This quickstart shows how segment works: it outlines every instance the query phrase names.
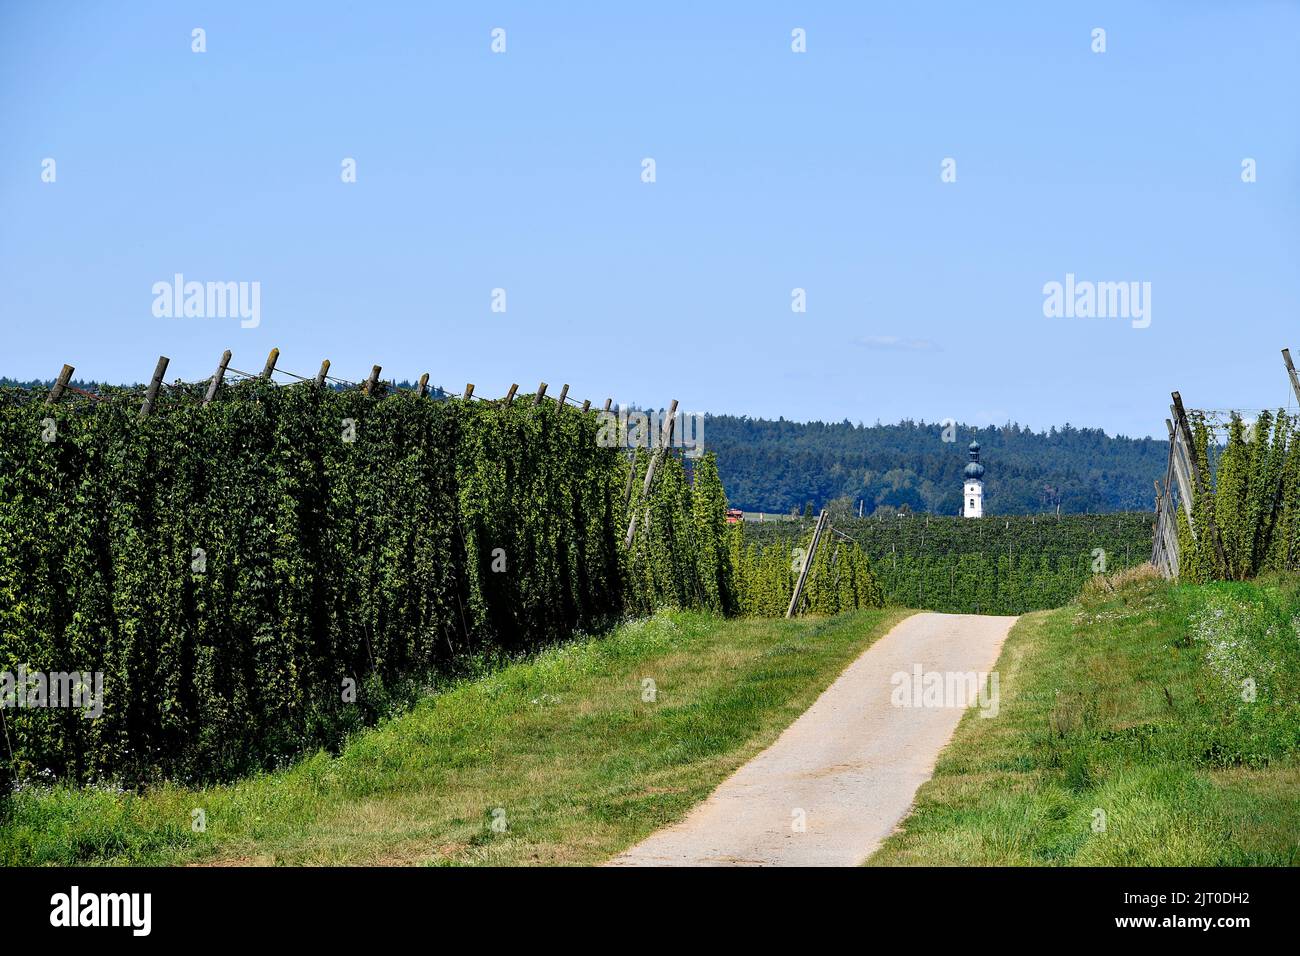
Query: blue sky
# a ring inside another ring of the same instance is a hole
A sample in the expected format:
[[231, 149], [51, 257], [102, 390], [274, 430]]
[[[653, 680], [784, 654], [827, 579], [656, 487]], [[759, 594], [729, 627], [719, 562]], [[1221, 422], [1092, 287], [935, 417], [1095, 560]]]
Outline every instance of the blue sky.
[[[326, 356], [340, 376], [359, 380], [377, 362], [385, 373], [500, 395], [510, 384], [569, 383], [575, 396], [760, 416], [874, 422], [912, 418], [1100, 426], [1112, 433], [1161, 436], [1171, 387], [1197, 408], [1294, 406], [1277, 350], [1300, 344], [1300, 4], [1275, 2], [640, 5], [617, 13], [596, 4], [479, 4], [39, 3], [7, 0], [0, 16], [0, 375], [48, 378], [66, 361], [89, 379], [144, 380], [160, 353], [172, 357], [169, 378], [202, 379], [227, 347], [237, 368], [256, 369], [275, 345], [287, 370], [312, 373]], [[189, 280], [260, 282], [261, 324], [247, 330], [230, 318], [155, 318], [152, 286], [180, 272]], [[1043, 316], [1043, 285], [1070, 273], [1082, 280], [1151, 282], [1151, 323]], [[791, 312], [791, 289], [806, 289], [807, 312]], [[340, 181], [344, 157], [356, 159], [357, 183]], [[506, 289], [507, 312], [490, 311], [492, 289]], [[807, 53], [790, 51], [793, 28], [806, 30]], [[206, 30], [207, 52], [191, 52], [192, 28]], [[941, 162], [956, 159], [957, 182], [941, 183]], [[489, 49], [494, 27], [506, 29], [506, 53]], [[1241, 182], [1242, 159], [1256, 160], [1257, 182]], [[641, 182], [644, 157], [656, 160], [656, 182]], [[56, 182], [41, 182], [43, 159], [56, 160]], [[1106, 29], [1106, 52], [1092, 52], [1095, 27]]]

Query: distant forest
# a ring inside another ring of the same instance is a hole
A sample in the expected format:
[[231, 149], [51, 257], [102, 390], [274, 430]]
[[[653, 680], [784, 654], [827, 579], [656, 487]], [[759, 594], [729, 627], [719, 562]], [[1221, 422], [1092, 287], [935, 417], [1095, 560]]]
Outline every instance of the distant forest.
[[1154, 496], [1153, 479], [1163, 479], [1167, 462], [1167, 441], [1108, 436], [1100, 429], [1064, 426], [1039, 433], [1018, 425], [979, 428], [957, 424], [953, 442], [944, 442], [942, 424], [909, 421], [888, 425], [807, 423], [721, 415], [706, 417], [703, 438], [706, 449], [717, 453], [718, 466], [731, 507], [776, 514], [834, 505], [839, 512], [863, 502], [863, 513], [909, 511], [955, 516], [961, 507], [962, 470], [968, 461], [968, 445], [973, 438], [981, 443], [981, 460], [985, 467], [985, 512], [991, 515], [1031, 514], [1059, 510], [1064, 514], [1152, 510]]

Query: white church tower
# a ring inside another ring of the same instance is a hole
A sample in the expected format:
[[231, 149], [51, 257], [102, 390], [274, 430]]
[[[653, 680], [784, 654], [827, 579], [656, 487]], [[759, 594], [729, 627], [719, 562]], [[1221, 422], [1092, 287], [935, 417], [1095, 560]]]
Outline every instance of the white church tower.
[[979, 460], [980, 446], [977, 441], [972, 441], [969, 446], [970, 462], [965, 466], [963, 474], [964, 478], [963, 508], [962, 515], [967, 518], [978, 518], [983, 516], [983, 478], [985, 470]]

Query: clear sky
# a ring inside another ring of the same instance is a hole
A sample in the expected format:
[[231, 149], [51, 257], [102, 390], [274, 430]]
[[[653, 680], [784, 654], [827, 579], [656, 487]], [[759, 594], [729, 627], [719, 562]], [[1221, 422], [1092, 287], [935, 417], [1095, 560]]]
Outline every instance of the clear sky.
[[[1290, 396], [1278, 349], [1300, 346], [1300, 9], [1295, 2], [757, 3], [545, 4], [342, 3], [76, 3], [3, 0], [0, 4], [0, 375], [51, 378], [65, 361], [87, 379], [146, 380], [159, 353], [172, 357], [169, 378], [202, 379], [228, 347], [236, 368], [257, 370], [273, 345], [287, 370], [311, 374], [327, 356], [340, 376], [358, 380], [377, 362], [385, 373], [501, 395], [510, 383], [570, 383], [574, 396], [761, 416], [874, 422], [913, 418], [1099, 426], [1111, 433], [1161, 436], [1171, 387], [1197, 408], [1279, 406]], [[261, 283], [260, 325], [243, 329], [236, 318], [156, 318], [152, 286], [178, 273], [188, 280]], [[1149, 328], [1122, 318], [1045, 318], [1043, 285], [1078, 280], [1151, 283]], [[807, 312], [791, 312], [792, 289], [806, 289]], [[506, 289], [506, 312], [491, 311], [493, 288]], [[793, 29], [805, 29], [807, 53], [791, 51]], [[192, 52], [193, 28], [206, 30], [206, 53]], [[344, 158], [356, 160], [356, 183], [341, 181]], [[493, 53], [491, 30], [505, 29], [506, 52]], [[944, 159], [956, 160], [956, 182], [940, 181]], [[642, 159], [654, 158], [656, 182], [642, 182]], [[1241, 181], [1245, 158], [1255, 160], [1256, 182]], [[1093, 52], [1095, 27], [1105, 29], [1105, 53]], [[55, 159], [55, 182], [42, 182], [45, 158]]]

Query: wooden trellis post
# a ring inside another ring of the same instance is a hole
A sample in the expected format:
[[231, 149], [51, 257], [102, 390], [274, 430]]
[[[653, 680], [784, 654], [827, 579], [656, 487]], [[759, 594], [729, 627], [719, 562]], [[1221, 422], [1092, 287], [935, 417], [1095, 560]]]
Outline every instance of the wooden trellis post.
[[671, 401], [670, 406], [667, 412], [667, 421], [665, 425], [661, 426], [660, 433], [660, 444], [659, 449], [661, 452], [668, 448], [671, 444], [674, 436], [676, 414], [679, 402], [675, 399]]
[[367, 381], [363, 387], [363, 394], [372, 396], [375, 392], [382, 366], [374, 365], [369, 376]]
[[1288, 348], [1283, 348], [1282, 354], [1292, 387], [1299, 403], [1300, 401], [1300, 379], [1294, 366]]
[[421, 376], [418, 383], [418, 395], [421, 399], [427, 394], [429, 373], [425, 372]]
[[1178, 578], [1178, 520], [1174, 515], [1174, 507], [1170, 497], [1172, 492], [1168, 485], [1163, 491], [1158, 480], [1153, 483], [1156, 487], [1156, 521], [1152, 526], [1154, 530], [1154, 538], [1152, 546], [1152, 562], [1165, 578], [1170, 579]]
[[279, 355], [279, 348], [272, 348], [268, 356], [266, 364], [260, 376], [264, 380], [270, 380], [276, 366]]
[[[1201, 470], [1198, 463], [1194, 437], [1179, 393], [1175, 391], [1171, 393], [1175, 414], [1175, 426], [1179, 431], [1188, 457], [1193, 495], [1210, 494], [1209, 478]], [[1207, 509], [1207, 531], [1214, 546], [1220, 565], [1226, 568], [1227, 564], [1226, 557], [1219, 531], [1213, 517], [1213, 509]]]
[[[1165, 464], [1165, 485], [1163, 490], [1157, 480], [1156, 487], [1156, 519], [1152, 544], [1152, 562], [1167, 579], [1178, 578], [1178, 519], [1173, 507], [1174, 483], [1177, 479], [1180, 463], [1177, 435], [1174, 431], [1174, 425], [1169, 419], [1165, 419], [1165, 428], [1169, 429], [1169, 459]], [[1191, 527], [1192, 513], [1188, 508], [1187, 515], [1188, 527]], [[1183, 502], [1186, 506], [1187, 500], [1185, 496]]]
[[1170, 488], [1166, 486], [1164, 490], [1163, 499], [1164, 520], [1162, 521], [1165, 536], [1164, 547], [1165, 562], [1171, 579], [1175, 579], [1179, 576], [1180, 554], [1177, 532], [1177, 522], [1175, 509], [1173, 505]]
[[1165, 498], [1173, 494], [1171, 480], [1174, 469], [1175, 449], [1171, 433], [1168, 451], [1164, 490], [1157, 479], [1154, 483], [1156, 494], [1156, 519], [1153, 523], [1153, 538], [1152, 563], [1167, 578], [1173, 577], [1170, 571], [1170, 558], [1168, 552], [1168, 539], [1166, 531], [1166, 515]]
[[223, 381], [227, 369], [233, 353], [229, 350], [225, 350], [210, 382], [202, 403], [205, 407], [213, 401]]
[[315, 384], [318, 386], [324, 386], [328, 372], [331, 364], [329, 359], [323, 360], [315, 380]]
[[512, 383], [508, 392], [504, 400], [505, 405], [510, 406], [514, 399], [518, 387], [517, 383]]
[[46, 400], [46, 404], [54, 404], [58, 402], [69, 383], [75, 369], [70, 365], [64, 364]]
[[648, 497], [658, 465], [665, 451], [666, 446], [671, 443], [675, 424], [675, 417], [678, 403], [675, 398], [671, 403], [668, 415], [668, 421], [663, 433], [660, 444], [651, 457], [641, 492], [637, 502], [637, 506], [630, 518], [627, 533], [625, 539], [625, 548], [630, 548], [635, 535], [640, 502]]
[[809, 551], [806, 557], [798, 579], [785, 617], [789, 618], [793, 617], [799, 604], [806, 581], [814, 560], [827, 518], [829, 512], [825, 509], [821, 509], [814, 531]]
[[1152, 524], [1153, 538], [1151, 563], [1164, 575], [1164, 569], [1162, 559], [1162, 543], [1163, 539], [1162, 530], [1163, 513], [1160, 498], [1159, 483], [1156, 481], [1152, 483], [1156, 486], [1155, 519]]
[[1164, 528], [1165, 538], [1165, 559], [1170, 578], [1174, 579], [1178, 577], [1181, 558], [1177, 534], [1177, 519], [1171, 496], [1172, 490], [1166, 485], [1163, 497], [1164, 519], [1162, 523]]
[[560, 395], [557, 401], [558, 407], [559, 409], [563, 409], [569, 389], [569, 386], [566, 382], [562, 387]]
[[[1178, 488], [1180, 497], [1188, 522], [1190, 532], [1195, 540], [1196, 530], [1193, 521], [1193, 494], [1190, 481], [1185, 452], [1181, 445], [1180, 432], [1175, 429], [1171, 420], [1166, 419], [1170, 445], [1170, 455], [1173, 478]], [[1166, 488], [1169, 489], [1169, 481], [1167, 476]]]
[[547, 383], [541, 382], [535, 395], [533, 403], [534, 407], [541, 405], [545, 395], [547, 387]]
[[140, 417], [144, 418], [151, 414], [164, 376], [169, 362], [168, 356], [160, 356], [140, 411]]
[[474, 390], [474, 384], [468, 382], [464, 394], [464, 400], [468, 401], [472, 399]]

